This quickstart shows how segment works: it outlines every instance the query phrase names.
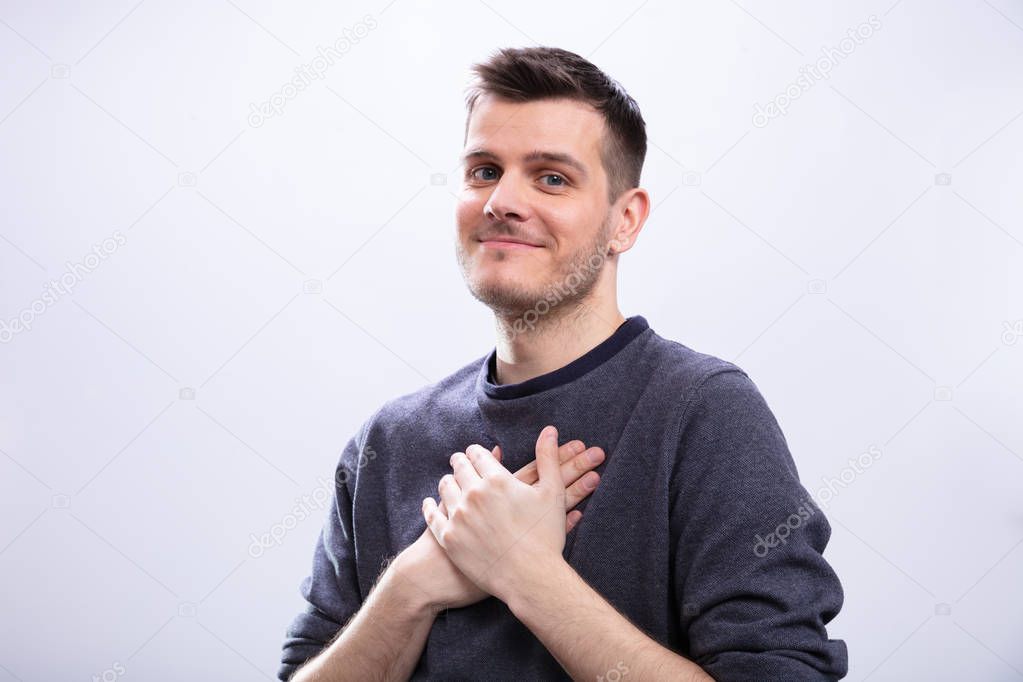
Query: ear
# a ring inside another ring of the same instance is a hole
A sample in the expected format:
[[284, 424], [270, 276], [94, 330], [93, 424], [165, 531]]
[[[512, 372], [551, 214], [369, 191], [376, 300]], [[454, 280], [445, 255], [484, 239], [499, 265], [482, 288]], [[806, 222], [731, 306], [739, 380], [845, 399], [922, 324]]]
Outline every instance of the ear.
[[608, 248], [608, 256], [613, 257], [632, 248], [650, 212], [650, 198], [648, 192], [642, 188], [633, 188], [625, 192], [615, 203], [611, 210], [614, 214], [613, 221], [614, 226], [609, 237]]

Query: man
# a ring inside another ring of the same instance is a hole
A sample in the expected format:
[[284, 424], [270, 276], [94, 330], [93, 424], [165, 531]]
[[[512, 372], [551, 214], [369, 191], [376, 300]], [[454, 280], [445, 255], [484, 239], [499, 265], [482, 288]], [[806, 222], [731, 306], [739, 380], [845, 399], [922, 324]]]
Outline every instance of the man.
[[740, 367], [658, 336], [642, 316], [622, 317], [616, 295], [618, 258], [634, 244], [650, 210], [649, 194], [638, 186], [646, 148], [645, 125], [637, 105], [618, 84], [580, 56], [557, 48], [504, 49], [473, 69], [478, 78], [469, 91], [462, 187], [457, 207], [457, 257], [470, 292], [493, 310], [498, 341], [492, 351], [430, 387], [386, 403], [349, 442], [338, 463], [335, 501], [315, 550], [312, 573], [300, 586], [309, 607], [289, 627], [279, 676], [292, 680], [388, 679], [500, 680], [511, 679], [836, 680], [847, 674], [847, 646], [825, 632], [844, 601], [841, 583], [822, 555], [831, 533], [826, 517], [806, 497], [784, 436], [757, 388]]

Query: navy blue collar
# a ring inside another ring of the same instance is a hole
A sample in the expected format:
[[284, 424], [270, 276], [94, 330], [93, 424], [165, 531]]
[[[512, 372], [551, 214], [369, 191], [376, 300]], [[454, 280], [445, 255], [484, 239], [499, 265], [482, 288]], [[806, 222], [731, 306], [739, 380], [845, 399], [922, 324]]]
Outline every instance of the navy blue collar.
[[611, 336], [583, 355], [561, 368], [519, 383], [511, 384], [493, 384], [496, 373], [496, 348], [491, 351], [485, 361], [487, 372], [482, 385], [487, 396], [497, 399], [507, 399], [523, 397], [553, 388], [572, 381], [592, 370], [611, 358], [642, 332], [649, 328], [647, 320], [639, 315], [627, 318]]

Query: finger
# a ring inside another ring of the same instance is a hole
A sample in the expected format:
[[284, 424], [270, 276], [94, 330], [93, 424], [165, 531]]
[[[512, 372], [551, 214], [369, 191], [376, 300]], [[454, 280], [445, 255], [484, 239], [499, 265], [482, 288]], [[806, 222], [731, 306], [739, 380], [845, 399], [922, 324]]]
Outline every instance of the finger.
[[580, 439], [576, 439], [569, 441], [559, 447], [559, 460], [563, 463], [570, 460], [572, 457], [585, 450], [585, 444]]
[[566, 461], [576, 454], [585, 450], [584, 442], [578, 439], [575, 439], [567, 442], [559, 448], [559, 456], [562, 462]]
[[[562, 482], [566, 488], [576, 481], [584, 474], [600, 465], [605, 459], [604, 451], [600, 447], [594, 446], [583, 451], [567, 461], [563, 461], [560, 467]], [[520, 479], [533, 485], [536, 481], [535, 466], [534, 460], [533, 469], [525, 479]]]
[[561, 465], [561, 471], [563, 484], [567, 487], [578, 479], [587, 472], [596, 468], [605, 460], [605, 452], [600, 448], [595, 446], [588, 449], [576, 456], [568, 462]]
[[[559, 447], [559, 459], [562, 464], [571, 461], [573, 457], [577, 456], [586, 450], [584, 443], [579, 440], [573, 440]], [[538, 480], [538, 471], [535, 459], [515, 472], [515, 477], [524, 482], [531, 485]]]
[[466, 448], [465, 455], [472, 464], [475, 470], [480, 477], [499, 477], [503, 475], [511, 475], [507, 471], [493, 456], [490, 450], [477, 444], [473, 444]]
[[573, 510], [567, 514], [566, 519], [566, 533], [570, 532], [578, 523], [581, 519], [583, 513], [577, 510]]
[[465, 453], [461, 452], [457, 452], [451, 455], [449, 462], [452, 467], [454, 477], [459, 487], [464, 490], [479, 482], [481, 478], [467, 457]]
[[559, 493], [563, 491], [563, 484], [560, 474], [560, 463], [558, 457], [558, 430], [552, 425], [546, 425], [539, 434], [536, 444], [536, 458], [540, 485], [554, 490], [556, 488]]
[[600, 476], [595, 472], [588, 472], [565, 490], [566, 499], [565, 504], [566, 510], [570, 510], [595, 490], [600, 481]]
[[[569, 461], [574, 457], [586, 450], [584, 443], [580, 440], [573, 440], [560, 446], [559, 451], [559, 461], [563, 464]], [[514, 474], [517, 479], [531, 485], [538, 480], [537, 468], [535, 459], [521, 468]], [[575, 480], [575, 476], [570, 480]]]
[[457, 507], [461, 496], [461, 489], [451, 474], [447, 474], [440, 479], [438, 486], [438, 490], [447, 510], [452, 510]]
[[499, 445], [495, 445], [494, 450], [493, 448], [492, 453], [495, 459], [500, 462], [502, 461], [502, 453]]
[[447, 520], [446, 515], [440, 512], [435, 500], [431, 497], [428, 497], [423, 500], [422, 507], [422, 512], [428, 527], [435, 538], [440, 544], [440, 536], [445, 524]]

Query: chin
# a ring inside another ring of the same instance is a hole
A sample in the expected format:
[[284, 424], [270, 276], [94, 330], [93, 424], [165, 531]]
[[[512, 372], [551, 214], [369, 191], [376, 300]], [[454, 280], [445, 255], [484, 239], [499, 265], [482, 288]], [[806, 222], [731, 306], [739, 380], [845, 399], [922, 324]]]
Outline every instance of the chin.
[[543, 287], [536, 287], [537, 280], [516, 276], [504, 276], [475, 272], [469, 280], [469, 288], [474, 297], [495, 311], [507, 314], [520, 314], [534, 307], [546, 295]]
[[531, 308], [545, 296], [546, 273], [534, 263], [514, 257], [495, 258], [488, 254], [477, 251], [470, 255], [463, 249], [459, 249], [457, 254], [463, 277], [472, 295], [496, 312], [507, 313], [520, 313]]

